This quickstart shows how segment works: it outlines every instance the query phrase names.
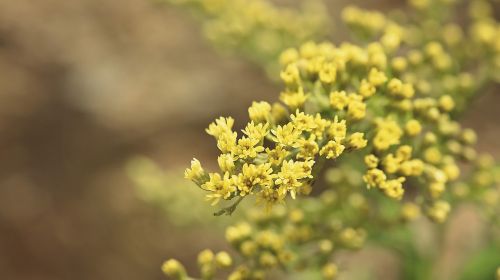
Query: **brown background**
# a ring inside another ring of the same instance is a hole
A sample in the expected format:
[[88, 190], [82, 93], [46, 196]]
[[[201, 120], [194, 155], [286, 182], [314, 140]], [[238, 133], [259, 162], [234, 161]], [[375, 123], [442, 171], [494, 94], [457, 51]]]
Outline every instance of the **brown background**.
[[[201, 36], [198, 24], [187, 14], [168, 6], [159, 6], [147, 0], [28, 1], [0, 1], [0, 279], [40, 280], [67, 279], [163, 279], [158, 267], [165, 258], [173, 256], [186, 260], [194, 259], [196, 252], [207, 246], [223, 249], [223, 243], [216, 231], [172, 227], [158, 209], [135, 198], [132, 183], [124, 173], [124, 166], [131, 157], [140, 154], [154, 158], [163, 168], [178, 168], [186, 166], [193, 155], [202, 159], [213, 158], [216, 152], [212, 140], [203, 133], [203, 128], [217, 115], [230, 115], [245, 120], [246, 109], [252, 100], [274, 100], [280, 88], [271, 82], [259, 68], [240, 58], [220, 55]], [[476, 102], [464, 122], [479, 131], [481, 149], [499, 153], [497, 138], [499, 134], [498, 96], [489, 93]], [[376, 7], [393, 5], [395, 1], [366, 1], [366, 6]], [[342, 1], [331, 1], [328, 11], [336, 17]]]

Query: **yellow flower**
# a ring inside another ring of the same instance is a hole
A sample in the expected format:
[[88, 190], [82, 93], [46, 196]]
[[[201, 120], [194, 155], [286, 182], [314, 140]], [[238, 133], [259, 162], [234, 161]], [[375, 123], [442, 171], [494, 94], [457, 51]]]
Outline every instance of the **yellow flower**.
[[371, 97], [371, 96], [375, 94], [376, 90], [375, 86], [369, 82], [365, 79], [363, 79], [358, 90], [359, 94], [365, 98]]
[[406, 133], [410, 136], [414, 136], [418, 135], [421, 132], [422, 128], [420, 122], [414, 119], [410, 120], [406, 123], [405, 128]]
[[327, 120], [322, 118], [320, 114], [319, 113], [315, 115], [314, 120], [315, 128], [311, 131], [314, 136], [319, 140], [323, 140], [323, 136], [327, 128], [329, 128], [331, 125], [331, 121]]
[[420, 207], [416, 204], [414, 203], [408, 202], [403, 204], [401, 212], [402, 214], [403, 219], [407, 221], [411, 221], [416, 219], [421, 216], [421, 211]]
[[341, 155], [345, 148], [345, 146], [334, 140], [330, 140], [320, 151], [320, 155], [326, 155], [325, 157], [328, 159], [332, 159], [336, 158]]
[[207, 133], [217, 138], [221, 136], [222, 135], [229, 133], [227, 132], [232, 132], [232, 128], [234, 124], [234, 119], [230, 117], [224, 118], [225, 117], [221, 117], [217, 119], [216, 118], [215, 122], [211, 123], [207, 129], [206, 130]]
[[266, 152], [268, 156], [268, 162], [276, 166], [280, 165], [283, 161], [289, 154], [289, 152], [283, 148], [284, 147], [277, 145], [274, 149], [266, 148]]
[[364, 182], [367, 183], [367, 188], [379, 186], [381, 184], [386, 181], [387, 178], [385, 174], [382, 170], [375, 168], [371, 169], [369, 169], [365, 175], [363, 177]]
[[218, 173], [209, 173], [209, 180], [200, 187], [205, 190], [212, 192], [206, 195], [207, 200], [212, 200], [212, 205], [217, 204], [221, 198], [224, 199], [229, 199], [236, 190], [235, 182], [230, 176], [228, 172], [226, 172], [223, 177]]
[[209, 249], [205, 249], [198, 254], [198, 256], [197, 260], [199, 265], [205, 265], [209, 264], [213, 261], [214, 257], [214, 253], [210, 250]]
[[296, 92], [290, 92], [286, 91], [281, 93], [280, 96], [280, 100], [292, 110], [292, 111], [297, 109], [302, 108], [308, 97], [308, 95], [304, 94], [303, 88], [301, 87], [300, 86]]
[[255, 186], [259, 186], [263, 188], [272, 186], [273, 182], [274, 175], [272, 173], [273, 171], [270, 163], [266, 163], [258, 165], [244, 163], [242, 170], [235, 180], [236, 181], [236, 185], [239, 191], [239, 196], [244, 196], [248, 194], [252, 191]]
[[320, 240], [318, 246], [321, 252], [326, 254], [331, 252], [333, 249], [333, 244], [330, 240], [326, 239], [322, 239], [324, 240]]
[[462, 141], [467, 144], [472, 145], [476, 143], [477, 141], [477, 136], [473, 129], [464, 129], [462, 132], [461, 137]]
[[182, 264], [176, 260], [174, 259], [170, 259], [163, 263], [161, 268], [164, 274], [169, 277], [181, 279], [186, 273], [184, 268]]
[[441, 152], [440, 151], [437, 147], [429, 147], [431, 148], [427, 148], [423, 153], [423, 157], [426, 161], [430, 163], [437, 164], [441, 162], [442, 156]]
[[403, 88], [403, 84], [402, 81], [396, 78], [394, 78], [390, 80], [387, 86], [390, 94], [397, 96], [401, 93]]
[[320, 81], [326, 84], [330, 84], [336, 81], [337, 69], [334, 64], [330, 62], [331, 63], [324, 63], [320, 70], [319, 75], [319, 77]]
[[428, 216], [433, 220], [438, 223], [443, 223], [446, 219], [451, 209], [451, 207], [449, 203], [445, 201], [441, 200], [435, 202], [434, 203], [427, 211]]
[[250, 138], [246, 137], [243, 137], [238, 140], [238, 144], [236, 146], [233, 150], [233, 155], [234, 153], [235, 158], [240, 159], [254, 158], [257, 157], [258, 153], [260, 153], [264, 151], [264, 147], [258, 144], [262, 141], [259, 139]]
[[343, 245], [350, 248], [361, 248], [365, 240], [366, 236], [366, 232], [362, 229], [356, 229], [348, 227], [348, 228], [343, 229], [340, 233], [340, 234], [339, 238]]
[[256, 203], [256, 204], [260, 204], [264, 203], [266, 211], [269, 212], [272, 208], [272, 207], [278, 203], [284, 202], [283, 201], [286, 195], [286, 193], [280, 193], [278, 189], [275, 189], [271, 187], [265, 187], [257, 194]]
[[317, 122], [316, 124], [314, 117], [311, 115], [303, 113], [305, 112], [300, 112], [297, 110], [295, 114], [290, 116], [293, 124], [298, 130], [303, 131], [311, 131], [317, 128]]
[[235, 166], [234, 161], [235, 161], [234, 157], [230, 154], [221, 154], [218, 158], [218, 164], [221, 170], [225, 172], [231, 172], [234, 168]]
[[332, 122], [330, 126], [328, 129], [327, 133], [329, 137], [329, 139], [333, 139], [331, 140], [337, 139], [341, 140], [345, 138], [347, 129], [345, 120], [341, 120], [339, 123], [338, 116], [335, 116], [333, 123]]
[[279, 58], [280, 64], [284, 66], [295, 62], [299, 59], [299, 55], [297, 50], [294, 48], [288, 48], [282, 52]]
[[236, 243], [246, 238], [252, 234], [252, 227], [246, 222], [241, 222], [237, 224], [226, 228], [225, 235], [226, 240], [230, 243]]
[[230, 255], [226, 252], [224, 251], [220, 251], [222, 252], [217, 253], [215, 257], [215, 262], [218, 266], [223, 267], [228, 267], [232, 265], [232, 259]]
[[403, 177], [398, 177], [400, 178], [385, 181], [381, 183], [379, 187], [380, 187], [388, 197], [393, 198], [397, 200], [401, 200], [403, 196], [404, 192], [404, 190], [402, 186], [402, 184], [405, 180], [405, 178]]
[[444, 95], [440, 97], [438, 102], [440, 107], [443, 111], [449, 112], [453, 110], [455, 106], [455, 103], [452, 97], [448, 95]]
[[259, 264], [267, 268], [272, 268], [277, 266], [278, 262], [277, 258], [272, 254], [266, 251], [262, 253], [259, 258]]
[[433, 182], [428, 185], [428, 186], [431, 197], [435, 199], [441, 196], [445, 190], [445, 184], [441, 182]]
[[252, 256], [256, 253], [257, 249], [257, 246], [255, 242], [248, 240], [241, 243], [240, 248], [240, 250], [243, 255], [244, 256], [248, 257]]
[[290, 192], [292, 198], [295, 198], [296, 192], [299, 187], [303, 184], [300, 180], [307, 178], [312, 178], [311, 171], [311, 167], [314, 161], [299, 162], [297, 161], [290, 160], [288, 161], [283, 161], [281, 168], [277, 175], [277, 179], [275, 180], [275, 184], [279, 187], [279, 191], [280, 195], [285, 196], [287, 192]]
[[345, 91], [335, 91], [330, 93], [330, 104], [333, 108], [338, 110], [342, 110], [347, 106], [349, 101], [348, 99]]
[[322, 267], [322, 275], [325, 280], [332, 280], [336, 278], [338, 274], [338, 268], [336, 264], [332, 263], [329, 263]]
[[294, 63], [290, 64], [289, 63], [286, 67], [280, 74], [281, 79], [288, 85], [298, 83], [300, 80], [300, 75], [298, 66]]
[[314, 135], [309, 138], [310, 139], [299, 138], [293, 147], [298, 148], [299, 152], [297, 154], [297, 158], [300, 159], [305, 159], [312, 158], [319, 152], [319, 148]]
[[348, 109], [347, 113], [348, 117], [349, 117], [354, 120], [360, 120], [364, 118], [366, 114], [366, 105], [364, 102], [360, 101], [351, 101], [348, 105]]
[[269, 130], [269, 124], [267, 123], [260, 123], [256, 125], [255, 125], [253, 121], [249, 122], [246, 127], [243, 131], [243, 133], [249, 137], [251, 139], [259, 140], [259, 142], [268, 134]]
[[448, 179], [448, 181], [453, 181], [457, 179], [460, 175], [460, 170], [458, 166], [453, 162], [452, 163], [448, 163], [444, 165], [442, 169]]
[[280, 123], [288, 119], [289, 115], [287, 108], [280, 103], [278, 102], [274, 102], [271, 109], [271, 115], [273, 120], [275, 124]]
[[371, 169], [374, 168], [376, 168], [378, 166], [379, 160], [375, 155], [371, 154], [364, 156], [364, 161], [367, 167]]
[[412, 98], [414, 95], [415, 94], [415, 90], [412, 84], [408, 84], [406, 83], [402, 85], [401, 94], [402, 97], [405, 98]]
[[275, 141], [280, 144], [284, 146], [292, 146], [299, 138], [302, 132], [302, 131], [296, 128], [293, 123], [289, 123], [281, 127], [280, 124], [275, 130], [271, 130], [271, 132], [275, 137]]
[[429, 7], [430, 3], [431, 0], [410, 0], [409, 3], [414, 7], [418, 9], [424, 10], [425, 9]]
[[408, 161], [402, 162], [399, 168], [399, 172], [406, 176], [419, 176], [423, 173], [424, 169], [424, 164], [421, 160], [417, 159], [413, 159]]
[[184, 176], [185, 178], [196, 182], [200, 180], [205, 176], [205, 172], [202, 167], [200, 162], [197, 159], [193, 158], [193, 160], [191, 162], [191, 168], [187, 168], [184, 173]]
[[401, 161], [405, 161], [410, 159], [412, 154], [412, 147], [408, 145], [403, 145], [399, 147], [398, 148], [396, 151], [396, 157]]
[[400, 167], [401, 159], [400, 159], [396, 157], [391, 153], [390, 153], [383, 159], [382, 163], [384, 167], [384, 169], [387, 173], [392, 174], [396, 172], [397, 172]]
[[350, 135], [347, 145], [349, 148], [356, 149], [361, 149], [365, 147], [366, 147], [368, 141], [365, 139], [364, 138], [364, 133], [358, 132], [357, 132]]
[[257, 123], [266, 122], [269, 120], [271, 113], [271, 105], [264, 101], [260, 101], [262, 102], [253, 102], [251, 108], [250, 106], [248, 110], [250, 119], [254, 122]]
[[236, 148], [237, 134], [236, 132], [225, 132], [227, 133], [220, 134], [217, 138], [217, 146], [222, 153], [227, 153], [231, 152]]
[[387, 80], [388, 79], [384, 72], [377, 70], [379, 69], [373, 68], [372, 68], [369, 73], [368, 77], [368, 81], [374, 86], [376, 87], [381, 85], [385, 83]]
[[387, 150], [391, 146], [399, 143], [400, 138], [402, 135], [402, 131], [398, 124], [394, 120], [388, 119], [376, 119], [375, 124], [376, 122], [376, 134], [373, 140], [374, 147], [378, 150]]
[[402, 72], [402, 71], [406, 70], [408, 64], [406, 59], [403, 57], [396, 57], [392, 59], [391, 64], [392, 68], [396, 71], [398, 72]]

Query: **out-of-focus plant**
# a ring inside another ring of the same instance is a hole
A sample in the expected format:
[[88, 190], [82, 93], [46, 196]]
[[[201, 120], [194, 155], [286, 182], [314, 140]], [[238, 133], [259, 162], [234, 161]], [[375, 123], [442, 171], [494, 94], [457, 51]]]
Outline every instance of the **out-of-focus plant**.
[[[200, 192], [188, 185], [179, 170], [164, 170], [151, 160], [145, 157], [136, 157], [129, 161], [126, 168], [129, 178], [134, 182], [134, 189], [138, 198], [145, 202], [155, 206], [162, 210], [169, 222], [177, 226], [209, 225], [214, 227], [214, 220], [210, 221], [206, 219], [206, 213], [211, 211], [209, 205], [197, 203], [193, 204], [193, 200], [200, 200], [204, 197]], [[220, 219], [215, 222], [220, 226], [226, 226], [228, 222]]]
[[275, 77], [279, 70], [277, 58], [284, 49], [293, 46], [297, 46], [306, 40], [323, 38], [328, 32], [330, 26], [325, 6], [318, 0], [303, 1], [299, 8], [279, 6], [267, 0], [163, 0], [170, 4], [182, 7], [191, 11], [201, 22], [205, 36], [213, 43], [221, 49], [239, 54], [265, 68], [271, 77]]
[[[348, 7], [342, 13], [343, 20], [351, 27], [356, 44], [307, 43], [283, 51], [279, 59], [282, 66], [280, 76], [285, 86], [279, 97], [280, 103], [254, 102], [248, 111], [250, 120], [240, 136], [233, 130], [234, 118], [220, 117], [205, 130], [215, 138], [221, 154], [217, 160], [220, 169], [216, 172], [205, 171], [200, 162], [194, 159], [184, 176], [194, 182], [214, 205], [226, 202], [215, 215], [232, 214], [242, 200], [252, 198], [265, 209], [249, 211], [245, 220], [227, 228], [226, 238], [238, 253], [237, 259], [224, 252], [202, 251], [198, 259], [201, 279], [217, 279], [219, 270], [231, 268], [229, 279], [262, 279], [277, 270], [302, 275], [299, 279], [336, 278], [340, 269], [334, 260], [339, 251], [361, 249], [368, 240], [393, 250], [402, 256], [404, 279], [430, 279], [440, 243], [430, 252], [420, 252], [415, 245], [415, 232], [407, 225], [423, 216], [436, 223], [437, 232], [442, 234], [443, 224], [457, 204], [470, 202], [478, 204], [491, 229], [485, 239], [491, 247], [470, 260], [462, 272], [464, 279], [483, 279], [497, 274], [499, 245], [498, 234], [500, 207], [500, 168], [489, 154], [478, 154], [474, 146], [478, 138], [473, 130], [462, 127], [456, 120], [475, 96], [482, 93], [492, 81], [499, 81], [500, 63], [500, 26], [494, 17], [492, 4], [484, 0], [465, 1], [441, 0], [410, 0], [411, 11], [394, 11], [389, 18], [377, 12]], [[161, 267], [166, 275], [175, 279], [191, 279], [181, 264], [171, 258]]]

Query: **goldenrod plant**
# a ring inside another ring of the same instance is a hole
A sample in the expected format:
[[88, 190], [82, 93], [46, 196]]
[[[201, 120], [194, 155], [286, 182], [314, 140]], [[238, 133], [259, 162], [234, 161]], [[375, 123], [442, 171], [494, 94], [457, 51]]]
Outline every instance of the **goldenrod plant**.
[[[303, 279], [334, 279], [342, 274], [342, 266], [334, 260], [340, 251], [362, 249], [367, 242], [376, 243], [394, 251], [402, 256], [404, 279], [431, 279], [439, 244], [433, 248], [436, 252], [420, 253], [415, 244], [416, 233], [409, 227], [416, 219], [427, 219], [435, 224], [438, 233], [442, 234], [444, 225], [454, 208], [460, 203], [476, 203], [488, 222], [488, 252], [482, 255], [481, 268], [472, 259], [462, 270], [463, 279], [498, 279], [500, 260], [499, 220], [500, 208], [500, 168], [491, 155], [478, 152], [475, 147], [477, 136], [472, 129], [463, 127], [457, 120], [472, 99], [485, 91], [488, 85], [499, 80], [500, 64], [500, 26], [493, 14], [493, 3], [483, 0], [464, 1], [444, 0], [410, 0], [410, 10], [394, 11], [390, 16], [349, 6], [342, 13], [342, 18], [352, 30], [354, 43], [343, 42], [339, 44], [306, 42], [297, 48], [288, 48], [278, 57], [281, 65], [280, 77], [284, 86], [278, 102], [254, 101], [248, 109], [249, 120], [240, 134], [233, 129], [236, 120], [230, 117], [219, 117], [205, 131], [213, 137], [220, 152], [217, 171], [205, 170], [200, 161], [193, 159], [184, 176], [195, 183], [212, 205], [216, 206], [215, 215], [232, 215], [243, 200], [254, 200], [258, 207], [247, 211], [246, 217], [226, 229], [226, 238], [238, 256], [231, 256], [226, 252], [201, 251], [198, 260], [200, 271], [196, 277], [190, 277], [180, 262], [170, 259], [163, 266], [164, 274], [173, 279], [282, 279], [278, 271]], [[467, 17], [459, 17], [464, 9]]]

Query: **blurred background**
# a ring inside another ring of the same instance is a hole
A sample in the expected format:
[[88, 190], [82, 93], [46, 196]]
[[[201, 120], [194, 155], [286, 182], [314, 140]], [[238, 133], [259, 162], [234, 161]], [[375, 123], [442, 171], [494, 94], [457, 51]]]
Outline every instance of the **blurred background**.
[[[140, 198], [126, 170], [130, 160], [141, 155], [154, 160], [160, 169], [179, 177], [193, 156], [215, 164], [216, 149], [212, 139], [203, 130], [214, 117], [232, 115], [242, 124], [247, 118], [247, 109], [253, 100], [275, 100], [281, 87], [269, 79], [260, 67], [238, 56], [221, 54], [203, 37], [199, 23], [188, 13], [176, 7], [147, 0], [97, 0], [77, 1], [39, 0], [0, 1], [0, 279], [36, 279], [163, 279], [159, 266], [166, 258], [175, 257], [188, 262], [194, 260], [198, 251], [206, 247], [217, 249], [225, 248], [221, 229], [209, 225], [220, 223], [208, 213], [203, 218], [205, 224], [198, 226], [179, 223], [177, 215], [165, 215], [165, 209]], [[473, 104], [462, 123], [478, 131], [480, 150], [492, 152], [498, 158], [500, 151], [497, 141], [500, 131], [498, 108], [500, 97], [490, 92]], [[402, 1], [353, 1], [360, 6], [384, 9], [402, 5]], [[328, 1], [328, 14], [337, 19], [341, 8], [352, 1]], [[474, 241], [474, 229], [460, 228], [461, 222], [457, 222], [456, 236]], [[457, 253], [456, 243], [451, 255]], [[198, 199], [192, 203], [203, 203]]]

